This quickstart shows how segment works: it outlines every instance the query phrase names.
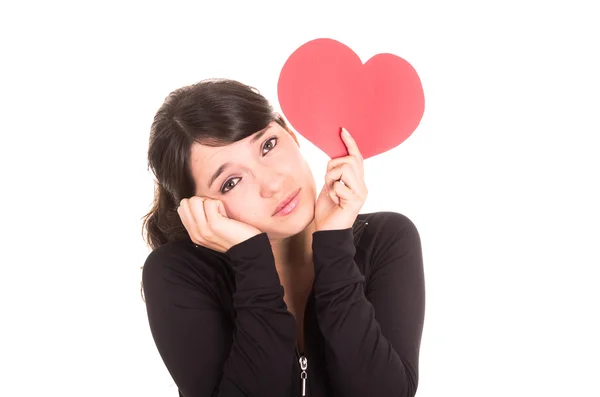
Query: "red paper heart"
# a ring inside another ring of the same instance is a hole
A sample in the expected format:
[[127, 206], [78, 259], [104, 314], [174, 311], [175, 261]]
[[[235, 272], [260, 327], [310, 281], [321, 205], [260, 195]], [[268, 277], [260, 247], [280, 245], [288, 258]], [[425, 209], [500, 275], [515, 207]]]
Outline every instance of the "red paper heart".
[[278, 83], [278, 97], [282, 112], [295, 130], [322, 150], [331, 158], [349, 155], [340, 136], [340, 128], [344, 127], [350, 132], [357, 143], [364, 159], [388, 151], [405, 141], [416, 129], [424, 112], [424, 94], [420, 79], [414, 68], [405, 60], [392, 54], [384, 53], [375, 55], [363, 65], [359, 57], [348, 47], [335, 40], [323, 38], [307, 42], [292, 53], [282, 68]]

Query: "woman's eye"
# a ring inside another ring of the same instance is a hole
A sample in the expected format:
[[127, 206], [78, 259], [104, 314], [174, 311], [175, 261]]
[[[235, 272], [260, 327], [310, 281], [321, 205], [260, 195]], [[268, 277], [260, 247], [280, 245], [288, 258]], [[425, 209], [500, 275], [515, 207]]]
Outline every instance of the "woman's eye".
[[[236, 184], [231, 184], [232, 181], [236, 179], [242, 179], [240, 178], [231, 178], [224, 184], [221, 190], [221, 194], [225, 194], [226, 193], [235, 187]], [[230, 187], [230, 188], [226, 190], [226, 189], [229, 185]]]
[[270, 142], [274, 140], [277, 141], [277, 139], [278, 138], [274, 137], [270, 139], [265, 143], [265, 145], [263, 147], [263, 151], [265, 148], [269, 148], [269, 150], [273, 148], [275, 146], [273, 145], [269, 145]]

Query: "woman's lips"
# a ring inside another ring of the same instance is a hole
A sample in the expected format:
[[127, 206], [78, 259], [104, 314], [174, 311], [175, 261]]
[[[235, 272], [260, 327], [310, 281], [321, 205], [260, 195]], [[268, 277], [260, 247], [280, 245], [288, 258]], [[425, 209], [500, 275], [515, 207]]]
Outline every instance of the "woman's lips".
[[283, 215], [281, 216], [287, 215], [294, 211], [297, 207], [299, 203], [299, 195], [300, 189], [297, 190], [288, 201], [286, 198], [287, 203], [282, 206], [279, 210], [274, 213], [274, 215]]

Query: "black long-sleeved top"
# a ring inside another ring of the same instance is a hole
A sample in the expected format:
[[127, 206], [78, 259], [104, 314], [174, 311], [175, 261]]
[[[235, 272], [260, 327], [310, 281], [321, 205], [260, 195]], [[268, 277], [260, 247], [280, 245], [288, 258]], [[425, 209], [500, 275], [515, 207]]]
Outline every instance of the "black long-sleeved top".
[[369, 397], [414, 396], [417, 390], [419, 353], [425, 311], [425, 287], [420, 237], [414, 224], [404, 215], [393, 212], [377, 212], [358, 215], [352, 228], [314, 232], [312, 245], [315, 275], [304, 316], [305, 352], [298, 352], [296, 346], [297, 333], [294, 316], [288, 311], [267, 233], [262, 233], [232, 247], [224, 254], [187, 241], [170, 242], [152, 251], [145, 261], [142, 277], [150, 329], [159, 352], [179, 391], [179, 396], [190, 397], [218, 396], [223, 397], [273, 397], [303, 396], [299, 353], [307, 359], [306, 395], [313, 397]]

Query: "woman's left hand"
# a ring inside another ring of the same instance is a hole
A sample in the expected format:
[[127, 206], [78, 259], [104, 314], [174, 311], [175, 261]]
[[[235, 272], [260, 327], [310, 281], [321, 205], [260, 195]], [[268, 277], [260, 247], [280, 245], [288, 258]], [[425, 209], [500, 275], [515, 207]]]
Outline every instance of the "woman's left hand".
[[340, 230], [352, 227], [360, 210], [365, 202], [368, 192], [364, 179], [363, 158], [355, 141], [350, 135], [346, 136], [342, 133], [342, 139], [346, 146], [349, 155], [333, 159], [328, 162], [327, 172], [325, 176], [325, 183], [317, 199], [315, 206], [315, 221], [316, 231], [325, 230]]

